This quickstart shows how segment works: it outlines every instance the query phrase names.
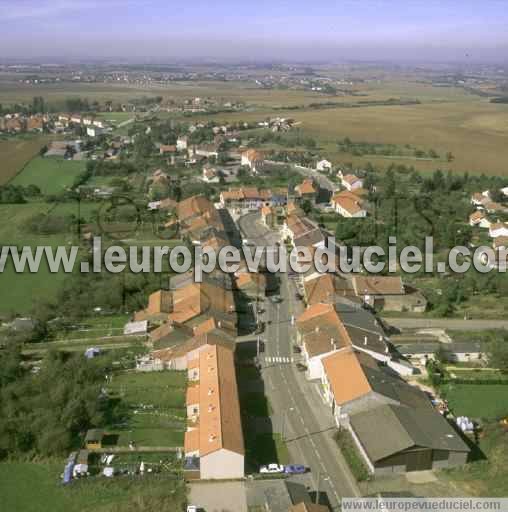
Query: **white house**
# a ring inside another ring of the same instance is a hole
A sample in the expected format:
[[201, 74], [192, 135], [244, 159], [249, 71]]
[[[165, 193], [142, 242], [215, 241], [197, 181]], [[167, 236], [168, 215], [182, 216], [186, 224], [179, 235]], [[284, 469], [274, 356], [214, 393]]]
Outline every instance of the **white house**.
[[488, 191], [485, 191], [481, 193], [477, 192], [472, 194], [471, 199], [471, 203], [475, 206], [479, 207], [483, 207], [484, 205], [490, 201], [490, 196]]
[[491, 224], [491, 223], [488, 219], [484, 211], [479, 210], [472, 213], [469, 218], [469, 222], [470, 226], [474, 227], [475, 226], [486, 229], [490, 228]]
[[347, 218], [363, 218], [367, 216], [367, 212], [364, 208], [360, 197], [349, 191], [343, 191], [333, 196], [331, 200], [331, 204], [335, 211], [340, 215]]
[[101, 128], [96, 126], [90, 125], [88, 126], [87, 127], [87, 135], [90, 137], [96, 137], [102, 135], [104, 132], [105, 131]]
[[352, 174], [348, 174], [348, 175], [342, 177], [342, 181], [341, 182], [342, 186], [348, 190], [349, 191], [355, 190], [363, 188], [363, 180], [360, 178]]
[[489, 235], [491, 238], [506, 237], [508, 236], [508, 223], [504, 222], [506, 223], [496, 223], [492, 224], [489, 228]]
[[203, 168], [202, 175], [202, 181], [206, 183], [219, 183], [220, 179], [217, 169], [211, 166], [207, 165], [206, 164]]
[[183, 151], [187, 150], [188, 146], [188, 137], [186, 136], [181, 136], [179, 137], [178, 137], [176, 145], [178, 151]]
[[316, 164], [316, 170], [319, 171], [328, 172], [331, 170], [332, 166], [331, 162], [325, 159], [323, 159]]
[[253, 148], [241, 153], [241, 166], [248, 166], [253, 172], [257, 172], [264, 162], [264, 158], [263, 154]]

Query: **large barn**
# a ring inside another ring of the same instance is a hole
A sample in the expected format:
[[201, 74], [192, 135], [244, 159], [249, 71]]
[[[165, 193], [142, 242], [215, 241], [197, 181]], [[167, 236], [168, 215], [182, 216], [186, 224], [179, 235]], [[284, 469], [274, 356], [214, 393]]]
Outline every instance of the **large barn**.
[[372, 472], [376, 474], [437, 469], [465, 464], [469, 453], [469, 448], [453, 429], [449, 422], [430, 407], [420, 408], [389, 404], [378, 407], [350, 416], [350, 430]]

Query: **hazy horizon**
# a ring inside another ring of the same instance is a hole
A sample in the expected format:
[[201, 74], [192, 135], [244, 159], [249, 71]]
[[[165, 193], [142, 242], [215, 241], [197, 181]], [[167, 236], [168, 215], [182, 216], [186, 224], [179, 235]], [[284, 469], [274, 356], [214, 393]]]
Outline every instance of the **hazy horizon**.
[[157, 59], [278, 60], [310, 61], [375, 60], [444, 62], [461, 61], [506, 62], [508, 58], [508, 10], [505, 2], [498, 0], [479, 2], [472, 0], [425, 1], [415, 0], [345, 0], [341, 2], [320, 1], [309, 4], [301, 0], [272, 2], [266, 0], [238, 3], [229, 0], [213, 3], [197, 0], [192, 3], [173, 7], [161, 0], [0, 0], [0, 28], [3, 40], [0, 49], [0, 59], [26, 59], [46, 57], [68, 59], [125, 59], [136, 60]]

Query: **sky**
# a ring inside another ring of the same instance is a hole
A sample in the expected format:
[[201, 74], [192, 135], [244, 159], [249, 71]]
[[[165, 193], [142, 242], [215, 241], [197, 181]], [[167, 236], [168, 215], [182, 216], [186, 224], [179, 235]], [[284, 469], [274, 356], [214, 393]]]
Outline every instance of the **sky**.
[[310, 61], [381, 60], [449, 61], [468, 59], [508, 62], [508, 0], [293, 0], [289, 1], [243, 0], [0, 0], [0, 58], [34, 58], [38, 57], [156, 59], [160, 61], [195, 58]]

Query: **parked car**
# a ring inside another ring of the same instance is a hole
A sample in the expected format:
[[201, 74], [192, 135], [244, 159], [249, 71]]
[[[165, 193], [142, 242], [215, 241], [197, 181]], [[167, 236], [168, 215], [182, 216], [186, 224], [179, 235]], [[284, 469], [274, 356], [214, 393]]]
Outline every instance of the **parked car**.
[[302, 352], [302, 351], [301, 347], [295, 344], [293, 346], [293, 353], [294, 353], [298, 354]]
[[197, 506], [192, 505], [188, 505], [187, 508], [187, 512], [198, 512], [198, 510]]
[[295, 299], [298, 300], [302, 300], [303, 298], [302, 294], [300, 292], [296, 292], [295, 295]]
[[285, 469], [283, 465], [275, 464], [277, 463], [274, 463], [263, 466], [261, 466], [259, 472], [261, 473], [268, 474], [273, 473], [271, 474], [279, 473], [277, 474], [284, 473]]
[[272, 295], [274, 296], [270, 296], [270, 301], [275, 304], [280, 303], [282, 302], [282, 298], [278, 295]]
[[285, 473], [288, 474], [302, 474], [306, 472], [306, 467], [303, 465], [296, 464], [293, 464], [285, 466]]
[[307, 366], [301, 363], [297, 363], [296, 366], [297, 370], [302, 372], [307, 371]]

